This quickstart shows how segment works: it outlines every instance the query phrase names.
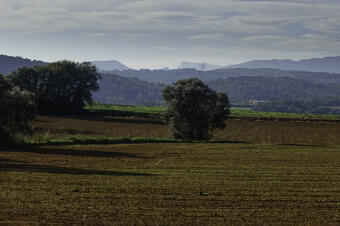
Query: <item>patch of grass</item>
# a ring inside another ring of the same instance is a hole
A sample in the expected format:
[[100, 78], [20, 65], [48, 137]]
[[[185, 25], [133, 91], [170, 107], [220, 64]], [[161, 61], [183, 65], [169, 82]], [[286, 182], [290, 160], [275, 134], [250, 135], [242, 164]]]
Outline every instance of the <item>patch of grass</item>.
[[123, 138], [125, 137], [118, 138], [100, 137], [96, 138], [90, 137], [70, 137], [62, 139], [52, 139], [47, 137], [45, 138], [36, 140], [34, 139], [25, 138], [24, 141], [25, 144], [51, 145], [69, 145], [92, 144], [127, 144], [150, 143], [182, 143], [183, 141], [178, 139], [160, 138]]
[[271, 112], [266, 112], [256, 111], [249, 109], [233, 109], [232, 107], [230, 116], [233, 118], [245, 118], [266, 119], [282, 119], [303, 120], [325, 120], [340, 121], [340, 115], [319, 114], [307, 114], [291, 113]]
[[[262, 119], [269, 120], [267, 119], [286, 120], [325, 120], [340, 121], [340, 115], [318, 114], [305, 114], [291, 113], [269, 112], [264, 112], [256, 111], [249, 109], [235, 108], [231, 108], [230, 115], [231, 118], [237, 118], [258, 119]], [[91, 112], [95, 112], [99, 113], [112, 115], [119, 116], [141, 116], [148, 117], [161, 118], [161, 114], [165, 111], [165, 107], [157, 106], [139, 106], [117, 105], [106, 104], [95, 103], [95, 104], [86, 106], [85, 109]]]
[[89, 115], [105, 115], [110, 116], [129, 117], [133, 116], [149, 118], [155, 118], [159, 119], [162, 118], [162, 114], [166, 108], [162, 107], [156, 107], [142, 106], [120, 105], [103, 104], [99, 103], [95, 103], [95, 104], [85, 106], [85, 109]]
[[157, 106], [145, 106], [125, 105], [116, 105], [108, 104], [94, 103], [96, 104], [84, 106], [86, 110], [108, 110], [117, 111], [130, 112], [143, 113], [156, 114], [160, 114], [164, 112], [165, 111], [165, 107]]

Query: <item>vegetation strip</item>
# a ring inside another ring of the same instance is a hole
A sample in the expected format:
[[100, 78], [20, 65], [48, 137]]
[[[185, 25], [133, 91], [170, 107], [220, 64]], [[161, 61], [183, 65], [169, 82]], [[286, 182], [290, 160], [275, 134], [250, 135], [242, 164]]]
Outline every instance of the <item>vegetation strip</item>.
[[71, 138], [61, 139], [55, 139], [37, 140], [33, 140], [27, 139], [23, 142], [26, 144], [48, 145], [72, 145], [93, 144], [131, 144], [152, 143], [182, 143], [185, 141], [177, 139], [159, 138], [92, 138], [88, 137], [88, 138], [84, 137], [80, 138], [74, 137], [69, 137]]
[[[340, 115], [320, 114], [305, 114], [293, 113], [271, 112], [266, 112], [256, 111], [248, 109], [236, 108], [231, 108], [229, 118], [233, 119], [254, 120], [267, 120], [288, 121], [286, 120], [295, 121], [321, 121], [336, 122], [340, 121]], [[95, 103], [96, 104], [84, 106], [86, 110], [89, 115], [102, 115], [122, 117], [143, 117], [157, 119], [161, 119], [163, 114], [165, 110], [165, 107], [156, 106], [140, 106], [118, 105]]]

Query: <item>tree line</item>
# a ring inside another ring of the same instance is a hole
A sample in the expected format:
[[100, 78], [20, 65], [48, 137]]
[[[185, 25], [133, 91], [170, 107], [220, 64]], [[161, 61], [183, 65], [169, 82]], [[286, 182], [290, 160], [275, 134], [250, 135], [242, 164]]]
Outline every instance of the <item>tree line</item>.
[[68, 61], [61, 61], [42, 66], [36, 66], [32, 68], [26, 67], [22, 67], [5, 77], [0, 74], [0, 123], [0, 140], [8, 139], [9, 135], [17, 131], [23, 130], [29, 125], [29, 121], [35, 118], [35, 114], [81, 114], [86, 103], [92, 103], [92, 92], [99, 90], [98, 81], [100, 75], [92, 64], [87, 62], [79, 63]]

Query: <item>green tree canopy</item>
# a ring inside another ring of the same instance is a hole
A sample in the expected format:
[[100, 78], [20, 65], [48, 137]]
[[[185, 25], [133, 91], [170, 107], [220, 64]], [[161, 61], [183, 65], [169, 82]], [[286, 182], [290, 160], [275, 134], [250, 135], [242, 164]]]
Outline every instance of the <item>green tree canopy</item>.
[[99, 89], [97, 81], [100, 77], [95, 66], [88, 62], [81, 63], [77, 63], [69, 61], [60, 61], [43, 66], [39, 66], [32, 68], [23, 67], [14, 72], [9, 76], [13, 84], [20, 87], [20, 89], [29, 91], [34, 93], [36, 98], [38, 113], [47, 114], [77, 114], [83, 111], [85, 103], [92, 103], [92, 92], [93, 92]]
[[163, 91], [163, 97], [166, 103], [167, 109], [164, 115], [165, 122], [169, 124], [172, 137], [189, 140], [207, 140], [211, 137], [211, 133], [214, 129], [226, 127], [225, 121], [228, 117], [230, 104], [227, 95], [223, 93], [216, 92], [212, 90], [200, 80], [196, 78], [189, 79], [180, 80], [171, 86], [166, 86]]
[[4, 76], [0, 74], [0, 141], [2, 142], [9, 138], [13, 133], [29, 128], [29, 122], [35, 118], [35, 109], [34, 97], [33, 93], [26, 91], [20, 91], [18, 87], [14, 87], [8, 82]]

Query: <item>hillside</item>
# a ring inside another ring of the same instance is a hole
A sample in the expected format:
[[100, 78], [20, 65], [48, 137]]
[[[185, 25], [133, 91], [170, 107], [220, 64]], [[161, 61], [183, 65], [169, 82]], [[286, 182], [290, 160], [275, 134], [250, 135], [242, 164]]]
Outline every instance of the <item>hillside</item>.
[[285, 70], [297, 70], [301, 71], [320, 72], [336, 73], [340, 73], [340, 56], [335, 57], [331, 57], [319, 58], [307, 59], [298, 61], [288, 60], [289, 59], [281, 60], [274, 59], [272, 60], [255, 60], [243, 63], [230, 66], [230, 68], [269, 68]]
[[315, 98], [322, 96], [340, 95], [340, 90], [338, 85], [315, 83], [299, 79], [288, 77], [267, 77], [259, 76], [251, 77], [247, 77], [233, 77], [206, 82], [208, 85], [215, 90], [226, 92], [232, 101], [239, 102], [253, 100], [260, 100], [267, 101], [271, 99], [292, 99]]
[[149, 70], [145, 69], [139, 70], [128, 70], [120, 71], [116, 70], [111, 73], [130, 78], [134, 77], [145, 81], [168, 84], [175, 82], [180, 79], [188, 78], [192, 77], [196, 77], [204, 81], [211, 81], [233, 77], [243, 77], [241, 76], [256, 77], [260, 76], [269, 77], [290, 77], [298, 79], [302, 79], [306, 81], [312, 82], [329, 83], [335, 83], [340, 84], [340, 74], [333, 74], [321, 72], [288, 71], [281, 70], [275, 69], [268, 69], [264, 68], [260, 69], [234, 68], [227, 69], [221, 69], [210, 71], [201, 71], [193, 69], [186, 69], [164, 70]]
[[27, 66], [25, 67], [41, 66], [45, 65], [48, 63], [41, 61], [27, 59], [20, 57], [16, 57], [4, 55], [0, 55], [0, 73], [1, 73], [5, 75], [9, 74], [17, 69], [17, 68]]
[[162, 100], [161, 94], [162, 90], [165, 85], [160, 84], [156, 84], [144, 81], [139, 80], [135, 78], [127, 78], [119, 76], [114, 74], [108, 73], [103, 73], [102, 78], [99, 82], [100, 90], [93, 95], [94, 101], [102, 103], [110, 103], [130, 105], [159, 105]]
[[[229, 77], [212, 81], [206, 81], [207, 85], [216, 90], [226, 92], [233, 103], [247, 103], [251, 100], [258, 100], [267, 101], [273, 99], [306, 99], [333, 96], [340, 96], [340, 90], [339, 85], [333, 84], [311, 82], [300, 79], [289, 77], [251, 76], [240, 76], [238, 77]], [[102, 80], [99, 81], [100, 91], [94, 94], [94, 100], [102, 103], [140, 105], [157, 105], [162, 103], [162, 99], [161, 92], [165, 85], [160, 83], [153, 83], [133, 78], [128, 78], [109, 73], [105, 73]]]

